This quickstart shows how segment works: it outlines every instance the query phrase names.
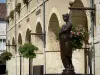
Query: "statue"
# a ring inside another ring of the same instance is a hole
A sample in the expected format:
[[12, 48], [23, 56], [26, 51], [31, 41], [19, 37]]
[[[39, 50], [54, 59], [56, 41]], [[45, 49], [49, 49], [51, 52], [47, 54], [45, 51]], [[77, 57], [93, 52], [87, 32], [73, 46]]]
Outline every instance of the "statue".
[[61, 52], [60, 50], [62, 62], [65, 69], [64, 68], [63, 73], [68, 74], [73, 74], [74, 72], [74, 68], [72, 62], [72, 50], [73, 46], [71, 42], [72, 38], [71, 34], [72, 24], [72, 23], [69, 18], [70, 18], [69, 14], [65, 14], [61, 16], [63, 16], [63, 20], [67, 23], [64, 25], [63, 26], [59, 34], [60, 46], [60, 48]]

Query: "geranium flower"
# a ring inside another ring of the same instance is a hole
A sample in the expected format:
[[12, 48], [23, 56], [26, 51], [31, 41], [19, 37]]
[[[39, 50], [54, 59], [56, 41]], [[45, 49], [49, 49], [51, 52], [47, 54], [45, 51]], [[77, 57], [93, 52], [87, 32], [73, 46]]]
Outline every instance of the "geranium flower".
[[80, 35], [82, 33], [78, 32], [77, 31], [77, 35]]
[[75, 34], [72, 30], [71, 33], [73, 36]]

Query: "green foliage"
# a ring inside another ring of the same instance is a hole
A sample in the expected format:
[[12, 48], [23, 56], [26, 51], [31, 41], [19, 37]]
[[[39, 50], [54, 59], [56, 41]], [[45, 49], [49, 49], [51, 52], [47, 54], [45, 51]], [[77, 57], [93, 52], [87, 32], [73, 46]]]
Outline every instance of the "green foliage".
[[7, 61], [11, 59], [12, 55], [10, 52], [3, 52], [3, 54], [2, 52], [0, 56], [4, 59], [3, 60]]
[[19, 51], [23, 57], [30, 58], [31, 58], [31, 59], [36, 57], [35, 51], [39, 49], [38, 48], [30, 43], [25, 43], [23, 46], [19, 47]]
[[72, 38], [73, 50], [77, 49], [81, 49], [83, 45], [83, 41], [81, 37], [76, 35], [75, 34]]
[[14, 18], [14, 11], [13, 9], [10, 13], [9, 17], [12, 19]]
[[23, 3], [27, 5], [28, 5], [29, 1], [30, 0], [23, 0]]
[[21, 5], [21, 3], [18, 3], [16, 6], [15, 11], [19, 13], [20, 13]]
[[0, 63], [3, 64], [7, 61], [11, 59], [12, 55], [10, 52], [4, 52], [0, 54]]

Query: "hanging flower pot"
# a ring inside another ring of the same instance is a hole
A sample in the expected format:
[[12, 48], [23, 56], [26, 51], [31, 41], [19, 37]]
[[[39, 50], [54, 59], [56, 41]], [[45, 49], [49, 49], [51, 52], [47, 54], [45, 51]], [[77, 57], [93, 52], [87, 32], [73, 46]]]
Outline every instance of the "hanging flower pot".
[[71, 33], [72, 37], [72, 41], [71, 41], [73, 45], [73, 50], [77, 49], [81, 49], [83, 45], [83, 42], [86, 42], [88, 39], [89, 35], [87, 31], [86, 31], [84, 27], [81, 26], [83, 25], [73, 25], [72, 28]]
[[21, 4], [22, 3], [18, 3], [16, 6], [15, 11], [20, 14]]

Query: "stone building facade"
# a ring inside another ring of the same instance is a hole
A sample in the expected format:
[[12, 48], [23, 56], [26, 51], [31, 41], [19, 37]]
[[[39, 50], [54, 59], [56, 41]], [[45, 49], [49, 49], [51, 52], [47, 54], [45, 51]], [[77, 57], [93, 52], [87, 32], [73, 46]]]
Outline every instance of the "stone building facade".
[[[24, 1], [22, 0], [7, 0], [7, 15], [9, 16], [11, 11], [15, 9], [15, 7], [18, 3], [22, 3], [21, 4], [20, 14], [16, 12], [14, 12], [14, 17], [12, 20], [10, 17], [9, 22], [9, 24], [7, 30], [7, 44], [8, 44], [13, 46], [8, 46], [7, 47], [7, 51], [10, 51], [13, 55], [12, 59], [8, 61], [7, 60], [7, 65], [8, 75], [28, 75], [29, 73], [29, 60], [20, 56], [18, 50], [19, 46], [25, 44], [23, 43], [27, 43], [29, 40], [29, 38], [27, 37], [29, 34], [30, 29], [32, 33], [44, 33], [44, 17], [43, 15], [45, 11], [45, 21], [46, 39], [46, 44], [44, 48], [44, 44], [43, 37], [42, 35], [32, 35], [31, 38], [31, 43], [37, 46], [39, 49], [36, 53], [36, 58], [33, 59], [33, 67], [36, 66], [43, 65], [44, 67], [44, 73], [48, 74], [53, 73], [62, 73], [63, 68], [64, 70], [60, 56], [59, 40], [57, 40], [57, 35], [60, 27], [64, 24], [65, 24], [62, 18], [62, 15], [68, 13], [70, 13], [72, 16], [72, 20], [73, 24], [80, 24], [84, 25], [88, 28], [88, 32], [92, 32], [90, 30], [91, 26], [90, 11], [86, 11], [72, 10], [74, 11], [69, 10], [70, 5], [69, 4], [70, 1], [73, 1], [74, 3], [74, 7], [90, 7], [90, 0], [45, 0], [45, 10], [44, 12], [43, 4], [43, 0], [29, 0], [28, 6], [22, 2]], [[87, 59], [85, 50], [77, 50], [73, 52], [73, 63], [75, 68], [75, 72], [78, 73], [89, 73], [89, 71], [86, 59]], [[14, 46], [12, 45], [16, 45], [17, 46]], [[89, 40], [91, 40], [90, 37]], [[34, 68], [33, 71], [34, 73]], [[20, 61], [21, 59], [21, 63]], [[20, 72], [21, 70], [21, 74]]]
[[100, 31], [100, 13], [99, 15], [100, 11], [100, 1], [99, 0], [95, 0], [96, 8], [96, 29], [95, 42], [95, 64], [94, 62], [95, 66], [94, 65], [95, 69], [95, 75], [99, 75], [100, 73], [100, 66], [97, 65], [100, 63], [100, 53], [99, 55], [100, 51], [100, 38], [99, 40], [100, 34], [99, 35]]

